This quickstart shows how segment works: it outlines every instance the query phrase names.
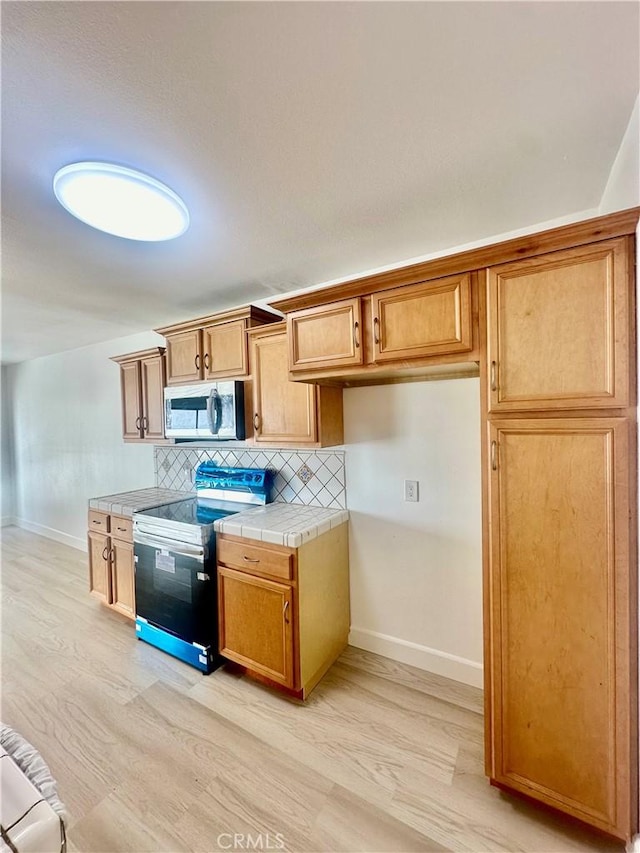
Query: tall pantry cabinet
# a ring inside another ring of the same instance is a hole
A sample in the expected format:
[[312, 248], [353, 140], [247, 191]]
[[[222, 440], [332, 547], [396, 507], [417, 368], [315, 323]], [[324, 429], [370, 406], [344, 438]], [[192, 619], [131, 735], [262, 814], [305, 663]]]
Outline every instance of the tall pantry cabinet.
[[487, 331], [481, 368], [484, 428], [483, 455], [484, 501], [486, 770], [493, 784], [531, 796], [624, 840], [637, 831], [638, 773], [637, 711], [636, 466], [634, 237], [626, 236], [490, 267], [484, 271]]

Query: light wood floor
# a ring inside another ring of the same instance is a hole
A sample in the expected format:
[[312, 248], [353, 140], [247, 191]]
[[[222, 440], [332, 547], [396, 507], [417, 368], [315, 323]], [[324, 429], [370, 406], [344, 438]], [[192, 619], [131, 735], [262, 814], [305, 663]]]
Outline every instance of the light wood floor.
[[565, 820], [491, 788], [482, 773], [483, 732], [480, 691], [350, 647], [303, 706], [221, 669], [208, 677], [135, 639], [133, 624], [88, 596], [85, 554], [13, 527], [2, 530], [2, 718], [38, 747], [59, 783], [59, 794], [69, 809], [70, 851], [214, 851], [233, 848], [229, 834], [250, 835], [252, 844], [262, 832], [262, 848], [302, 851], [528, 851], [544, 853], [567, 851], [618, 851], [622, 848]]

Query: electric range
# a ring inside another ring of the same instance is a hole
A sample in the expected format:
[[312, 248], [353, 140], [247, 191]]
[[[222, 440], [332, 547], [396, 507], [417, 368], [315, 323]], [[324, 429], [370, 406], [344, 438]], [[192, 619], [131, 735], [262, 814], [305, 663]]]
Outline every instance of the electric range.
[[217, 466], [213, 463], [201, 463], [196, 472], [196, 496], [188, 499], [134, 513], [133, 517], [136, 605], [136, 629], [138, 638], [171, 654], [207, 673], [216, 668], [222, 661], [218, 654], [216, 557], [214, 522], [218, 519], [270, 502], [274, 472], [267, 469], [230, 468]]

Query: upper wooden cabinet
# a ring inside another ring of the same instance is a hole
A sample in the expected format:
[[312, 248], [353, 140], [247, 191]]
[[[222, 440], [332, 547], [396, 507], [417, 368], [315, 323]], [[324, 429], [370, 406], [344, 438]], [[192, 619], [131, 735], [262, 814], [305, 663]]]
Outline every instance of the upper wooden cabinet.
[[241, 378], [249, 375], [246, 330], [255, 326], [281, 321], [282, 317], [251, 305], [236, 310], [209, 316], [155, 330], [165, 336], [167, 345], [167, 385], [178, 385], [227, 378]]
[[478, 347], [477, 319], [473, 287], [476, 274], [466, 274], [394, 288], [390, 288], [343, 300], [293, 311], [286, 316], [289, 342], [289, 368], [293, 379], [312, 380], [333, 379], [347, 384], [354, 378], [361, 382], [387, 376], [398, 377], [399, 371], [414, 372], [422, 366], [426, 375], [438, 364], [450, 365], [456, 363], [473, 362], [472, 371], [477, 375]]
[[281, 323], [257, 328], [249, 332], [252, 388], [254, 439], [256, 443], [286, 446], [329, 446], [343, 443], [343, 424], [342, 389], [294, 382], [289, 380], [287, 335], [285, 323]]
[[303, 370], [331, 369], [362, 364], [364, 359], [363, 353], [361, 309], [359, 298], [355, 298], [294, 312], [288, 316], [287, 321], [290, 349], [289, 365], [292, 372]]
[[120, 365], [122, 408], [123, 437], [125, 441], [148, 441], [155, 442], [164, 440], [164, 402], [163, 397], [165, 382], [165, 371], [164, 348], [157, 348], [116, 356], [111, 359]]
[[419, 358], [472, 350], [471, 276], [466, 274], [436, 281], [401, 287], [371, 294], [371, 302], [374, 362]]
[[[287, 319], [290, 350], [289, 366], [292, 373], [322, 370], [333, 371], [340, 369], [433, 357], [469, 351], [473, 346], [472, 321], [471, 276], [466, 274], [372, 293], [367, 295], [292, 312]], [[363, 314], [369, 314], [363, 324]]]
[[557, 252], [491, 268], [487, 272], [488, 350], [487, 362], [490, 411], [622, 408], [631, 404], [629, 360], [633, 311], [633, 291], [630, 284], [632, 239], [622, 238]]

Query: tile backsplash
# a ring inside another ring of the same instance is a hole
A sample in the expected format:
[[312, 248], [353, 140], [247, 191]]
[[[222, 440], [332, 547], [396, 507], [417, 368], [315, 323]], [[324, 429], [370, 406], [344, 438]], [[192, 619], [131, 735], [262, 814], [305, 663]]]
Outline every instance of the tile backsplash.
[[273, 499], [278, 502], [295, 503], [342, 509], [346, 508], [345, 469], [344, 451], [315, 451], [216, 446], [206, 448], [177, 445], [175, 446], [155, 446], [155, 471], [157, 488], [190, 490], [194, 488], [192, 478], [197, 465], [204, 461], [212, 461], [223, 466], [234, 466], [254, 468], [271, 468], [277, 472], [274, 483]]

